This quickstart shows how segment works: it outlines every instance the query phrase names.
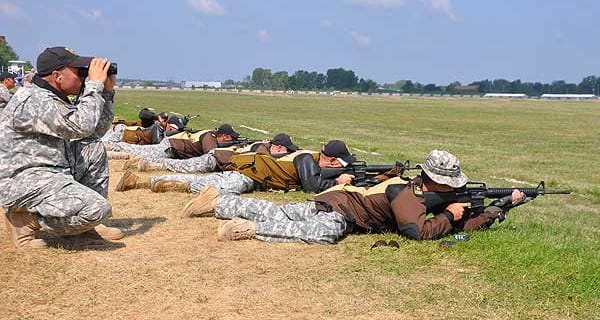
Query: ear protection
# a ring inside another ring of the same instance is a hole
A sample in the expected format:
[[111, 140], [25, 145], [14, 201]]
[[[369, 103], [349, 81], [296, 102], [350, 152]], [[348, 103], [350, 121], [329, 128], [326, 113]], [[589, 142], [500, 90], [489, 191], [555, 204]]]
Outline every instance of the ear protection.
[[62, 78], [61, 74], [60, 76], [59, 74], [56, 79], [58, 81], [60, 81]]

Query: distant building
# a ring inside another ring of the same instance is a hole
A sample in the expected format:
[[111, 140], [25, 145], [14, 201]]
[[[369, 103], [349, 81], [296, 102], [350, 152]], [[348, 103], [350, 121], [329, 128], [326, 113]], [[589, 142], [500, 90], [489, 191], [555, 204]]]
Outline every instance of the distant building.
[[545, 99], [557, 99], [578, 100], [584, 100], [595, 99], [599, 98], [596, 95], [592, 94], [542, 94], [540, 98]]
[[20, 72], [23, 73], [24, 70], [23, 69], [24, 65], [28, 62], [25, 61], [15, 60], [12, 60], [8, 61], [8, 69], [7, 67], [8, 72], [16, 74]]
[[181, 85], [185, 88], [219, 88], [223, 87], [221, 82], [199, 81], [183, 81]]
[[527, 95], [526, 94], [518, 93], [487, 93], [482, 97], [487, 98], [496, 98], [515, 99], [523, 99], [527, 98]]

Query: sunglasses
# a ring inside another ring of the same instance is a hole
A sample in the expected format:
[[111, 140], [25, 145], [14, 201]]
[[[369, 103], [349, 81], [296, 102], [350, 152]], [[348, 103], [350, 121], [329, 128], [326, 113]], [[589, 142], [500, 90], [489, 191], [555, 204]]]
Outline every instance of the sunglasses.
[[378, 240], [372, 245], [370, 249], [372, 250], [372, 249], [380, 247], [387, 247], [398, 248], [400, 247], [398, 242], [394, 240], [389, 240], [391, 241], [387, 242], [384, 240]]

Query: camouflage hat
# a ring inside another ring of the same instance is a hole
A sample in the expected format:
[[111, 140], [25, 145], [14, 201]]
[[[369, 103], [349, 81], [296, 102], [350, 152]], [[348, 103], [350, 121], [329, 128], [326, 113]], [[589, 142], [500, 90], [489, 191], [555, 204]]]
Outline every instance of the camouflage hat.
[[436, 183], [447, 185], [454, 188], [458, 188], [463, 186], [468, 182], [468, 177], [460, 170], [460, 162], [458, 158], [446, 151], [434, 150], [429, 153], [429, 154], [423, 164], [419, 165], [426, 174]]

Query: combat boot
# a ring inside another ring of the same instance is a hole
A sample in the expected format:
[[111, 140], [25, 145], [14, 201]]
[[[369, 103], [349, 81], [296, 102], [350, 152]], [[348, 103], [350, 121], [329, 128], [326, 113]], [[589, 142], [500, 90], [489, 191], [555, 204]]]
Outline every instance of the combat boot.
[[115, 189], [115, 191], [121, 192], [133, 189], [150, 189], [150, 177], [141, 177], [134, 174], [131, 170], [127, 170], [124, 174], [119, 181]]
[[119, 240], [123, 238], [124, 236], [123, 232], [119, 229], [114, 227], [108, 227], [103, 224], [99, 224], [101, 225], [98, 225], [93, 229], [102, 239], [107, 240]]
[[216, 207], [220, 194], [218, 189], [211, 185], [209, 185], [201, 189], [197, 197], [189, 201], [184, 208], [182, 213], [182, 217], [186, 218], [195, 217], [207, 217], [214, 216], [214, 211]]
[[136, 168], [138, 164], [142, 159], [142, 157], [138, 156], [133, 156], [128, 159], [128, 160], [124, 162], [122, 166], [122, 170], [126, 170]]
[[151, 186], [151, 191], [154, 192], [160, 193], [167, 192], [189, 192], [190, 183], [177, 181], [160, 180], [156, 182]]
[[115, 160], [123, 160], [128, 159], [132, 156], [130, 154], [125, 152], [111, 151], [107, 151], [107, 153], [108, 159]]
[[141, 160], [137, 163], [137, 167], [139, 171], [154, 171], [165, 170], [164, 166], [160, 163], [153, 162], [142, 160]]
[[231, 220], [225, 222], [220, 225], [218, 229], [218, 233], [217, 237], [218, 241], [223, 241], [248, 240], [254, 238], [256, 234], [256, 224], [252, 221], [236, 217]]
[[35, 232], [41, 228], [41, 227], [35, 215], [23, 209], [19, 209], [15, 210], [10, 210], [5, 214], [6, 220], [5, 220], [7, 228], [10, 233], [10, 239], [15, 248], [20, 249], [38, 249], [47, 248], [46, 242], [42, 239], [35, 238]]

